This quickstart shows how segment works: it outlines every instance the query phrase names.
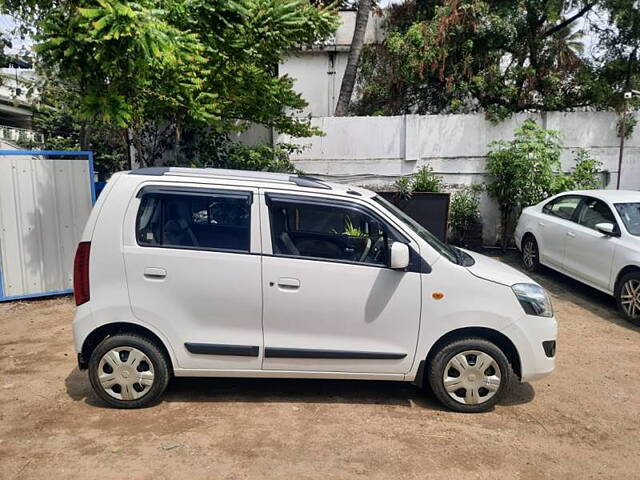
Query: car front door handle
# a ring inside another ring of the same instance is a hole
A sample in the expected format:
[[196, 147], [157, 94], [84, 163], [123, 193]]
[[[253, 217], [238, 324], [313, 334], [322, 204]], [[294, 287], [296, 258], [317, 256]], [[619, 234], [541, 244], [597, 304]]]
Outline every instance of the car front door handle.
[[153, 279], [163, 279], [167, 276], [167, 272], [164, 268], [154, 267], [148, 267], [144, 269], [144, 275], [146, 278]]
[[569, 230], [566, 234], [568, 237], [573, 238], [575, 237], [575, 233], [574, 233], [570, 231]]
[[300, 281], [295, 278], [283, 277], [278, 279], [278, 287], [283, 290], [296, 290], [300, 288]]
[[544, 227], [545, 225], [545, 223], [541, 221], [539, 221], [538, 224], [539, 226]]

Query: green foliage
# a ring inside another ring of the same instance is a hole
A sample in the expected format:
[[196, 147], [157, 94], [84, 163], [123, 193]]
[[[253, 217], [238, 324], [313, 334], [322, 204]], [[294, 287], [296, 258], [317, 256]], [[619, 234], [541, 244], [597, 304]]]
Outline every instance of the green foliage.
[[417, 173], [413, 177], [412, 188], [412, 192], [442, 192], [444, 186], [442, 178], [433, 172], [433, 168], [429, 165], [425, 165], [419, 169]]
[[[322, 133], [298, 115], [307, 103], [293, 88], [293, 79], [277, 75], [277, 65], [285, 55], [303, 45], [309, 45], [328, 37], [338, 25], [334, 7], [298, 0], [102, 0], [0, 0], [0, 12], [13, 14], [37, 41], [38, 68], [47, 77], [67, 86], [71, 95], [66, 106], [60, 94], [53, 110], [43, 105], [37, 128], [45, 134], [48, 145], [66, 148], [90, 148], [96, 150], [96, 166], [106, 173], [121, 168], [127, 159], [127, 152], [134, 151], [136, 161], [148, 167], [170, 157], [173, 164], [212, 163], [233, 168], [286, 171], [293, 169], [288, 157], [290, 146], [232, 146], [225, 134], [243, 130], [252, 121], [295, 136], [307, 136]], [[204, 139], [210, 135], [225, 139], [213, 157], [199, 155], [212, 148], [212, 142]], [[214, 158], [216, 162], [205, 161], [201, 158]], [[43, 91], [43, 103], [48, 101]]]
[[444, 188], [443, 178], [434, 173], [433, 168], [429, 165], [424, 165], [415, 174], [406, 176], [399, 177], [394, 183], [394, 189], [396, 193], [396, 197], [397, 201], [405, 201], [411, 198], [414, 192], [442, 192]]
[[[353, 108], [354, 114], [393, 115], [411, 113], [427, 114], [484, 111], [491, 121], [502, 121], [515, 112], [538, 110], [544, 111], [565, 110], [588, 106], [622, 111], [622, 91], [640, 88], [640, 67], [637, 56], [640, 45], [640, 10], [634, 0], [596, 0], [556, 1], [536, 0], [521, 2], [505, 0], [446, 0], [430, 1], [411, 0], [392, 7], [386, 21], [387, 36], [382, 45], [369, 45], [363, 53], [360, 73], [361, 99]], [[583, 35], [599, 48], [584, 50]], [[589, 21], [589, 15], [606, 17], [609, 21]], [[632, 109], [640, 106], [640, 99], [631, 101]]]
[[[261, 123], [297, 137], [320, 133], [297, 115], [307, 104], [293, 89], [292, 78], [277, 76], [277, 65], [284, 55], [301, 45], [311, 44], [330, 35], [338, 23], [333, 7], [316, 6], [304, 0], [157, 0], [62, 0], [53, 4], [46, 0], [5, 0], [0, 7], [34, 26], [39, 61], [66, 82], [77, 86], [80, 97], [79, 119], [97, 122], [128, 130], [127, 140], [140, 152], [149, 123], [172, 124], [177, 143], [184, 128], [205, 127], [217, 132], [229, 132], [243, 129], [246, 122]], [[142, 160], [146, 165], [156, 160], [152, 157]]]
[[[107, 178], [112, 172], [125, 169], [127, 159], [125, 142], [122, 131], [104, 124], [95, 119], [89, 126], [78, 113], [80, 106], [80, 99], [79, 92], [72, 85], [62, 82], [58, 79], [49, 77], [45, 71], [39, 71], [39, 82], [37, 86], [38, 96], [33, 99], [34, 110], [33, 123], [33, 130], [43, 136], [43, 144], [32, 144], [24, 147], [35, 148], [43, 148], [49, 150], [72, 150], [87, 149], [93, 151], [95, 171], [99, 174], [100, 178]], [[92, 130], [91, 141], [82, 146], [82, 136], [86, 137], [88, 129]]]
[[524, 122], [520, 128], [516, 129], [514, 140], [494, 142], [490, 144], [490, 151], [487, 157], [488, 194], [498, 202], [501, 214], [502, 226], [502, 246], [506, 247], [512, 233], [514, 217], [522, 207], [534, 204], [555, 193], [563, 187], [563, 176], [561, 172], [560, 157], [561, 147], [558, 132], [544, 129], [529, 119]]
[[466, 187], [454, 192], [451, 199], [449, 214], [449, 221], [453, 231], [454, 235], [458, 242], [463, 243], [466, 231], [475, 223], [479, 221], [479, 210], [480, 202], [479, 197], [480, 189], [472, 187]]
[[629, 113], [620, 115], [616, 128], [618, 137], [624, 136], [625, 140], [627, 140], [630, 138], [637, 123], [635, 116]]
[[358, 227], [353, 225], [352, 221], [349, 217], [345, 217], [345, 222], [344, 231], [342, 232], [333, 231], [333, 233], [346, 235], [352, 237], [364, 237], [367, 235]]
[[394, 183], [394, 189], [398, 197], [403, 200], [407, 200], [411, 198], [413, 191], [413, 185], [411, 177], [407, 176], [402, 176], [397, 179]]
[[195, 137], [186, 144], [175, 157], [165, 163], [170, 166], [204, 167], [277, 172], [292, 173], [296, 170], [289, 158], [290, 154], [299, 151], [298, 146], [282, 143], [273, 146], [265, 144], [254, 146], [249, 146], [232, 142], [228, 135], [222, 134], [197, 132]]
[[602, 166], [602, 162], [592, 157], [589, 151], [585, 149], [576, 149], [574, 159], [575, 165], [568, 176], [569, 180], [569, 187], [562, 190], [567, 190], [571, 189], [578, 190], [596, 189], [601, 188], [601, 181], [600, 174]]

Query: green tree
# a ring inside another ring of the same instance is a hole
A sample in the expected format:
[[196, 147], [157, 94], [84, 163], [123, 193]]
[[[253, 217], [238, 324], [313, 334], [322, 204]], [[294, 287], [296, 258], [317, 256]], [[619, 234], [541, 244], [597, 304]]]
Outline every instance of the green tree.
[[[382, 45], [366, 46], [360, 71], [361, 97], [352, 110], [357, 114], [441, 113], [483, 111], [492, 119], [499, 120], [519, 111], [567, 110], [588, 106], [612, 109], [622, 101], [622, 88], [632, 88], [638, 81], [637, 49], [640, 38], [639, 8], [633, 0], [531, 0], [514, 2], [510, 0], [412, 0], [392, 8], [386, 22], [387, 36]], [[586, 53], [582, 43], [583, 31], [588, 31], [589, 38], [598, 46]], [[608, 17], [608, 21], [583, 21], [591, 15], [595, 18]]]
[[[121, 129], [128, 145], [133, 145], [143, 164], [153, 164], [162, 155], [148, 145], [179, 147], [186, 130], [205, 127], [219, 133], [243, 129], [247, 122], [257, 122], [296, 136], [308, 136], [319, 132], [309, 126], [308, 121], [296, 115], [307, 104], [293, 89], [293, 79], [277, 75], [278, 61], [292, 49], [321, 40], [332, 32], [337, 24], [333, 8], [319, 6], [300, 0], [145, 0], [135, 2], [121, 0], [4, 0], [2, 8], [33, 24], [40, 62], [64, 82], [77, 86], [80, 98], [80, 116], [89, 125], [97, 122]], [[85, 147], [91, 140], [83, 135], [81, 142]], [[150, 132], [157, 132], [160, 138], [149, 139]]]
[[535, 121], [528, 119], [516, 130], [513, 141], [491, 142], [486, 165], [488, 179], [487, 192], [498, 203], [501, 216], [501, 244], [503, 248], [507, 247], [512, 235], [516, 216], [523, 207], [535, 204], [554, 194], [564, 186], [564, 176], [562, 175], [560, 161], [561, 146], [558, 132], [540, 127]]

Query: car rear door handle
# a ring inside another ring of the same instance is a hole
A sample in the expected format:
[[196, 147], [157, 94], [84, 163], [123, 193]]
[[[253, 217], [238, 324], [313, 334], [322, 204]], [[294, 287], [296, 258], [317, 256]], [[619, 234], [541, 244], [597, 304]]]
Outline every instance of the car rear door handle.
[[162, 279], [166, 277], [167, 273], [165, 269], [164, 268], [154, 267], [148, 267], [144, 269], [144, 275], [146, 278], [155, 279]]
[[541, 221], [539, 221], [538, 224], [539, 226], [544, 227], [545, 225], [545, 223]]
[[570, 231], [569, 231], [565, 234], [571, 238], [574, 238], [575, 237], [575, 233], [574, 233]]
[[283, 277], [278, 279], [278, 286], [280, 289], [287, 290], [296, 290], [300, 288], [300, 281], [295, 278]]

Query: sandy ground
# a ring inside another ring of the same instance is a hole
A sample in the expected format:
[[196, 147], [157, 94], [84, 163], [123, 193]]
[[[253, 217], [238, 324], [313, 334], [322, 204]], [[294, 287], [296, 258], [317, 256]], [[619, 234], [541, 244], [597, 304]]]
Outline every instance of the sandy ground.
[[536, 277], [552, 294], [560, 327], [557, 370], [549, 378], [532, 384], [519, 384], [493, 412], [479, 415], [457, 414], [442, 410], [430, 394], [403, 383], [291, 380], [183, 379], [172, 381], [161, 404], [145, 410], [123, 411], [106, 408], [91, 391], [87, 376], [76, 368], [71, 336], [72, 302], [67, 298], [0, 305], [0, 479], [157, 479], [332, 478], [498, 478], [503, 479], [640, 478], [640, 330], [617, 317], [613, 300], [558, 274], [546, 272]]

